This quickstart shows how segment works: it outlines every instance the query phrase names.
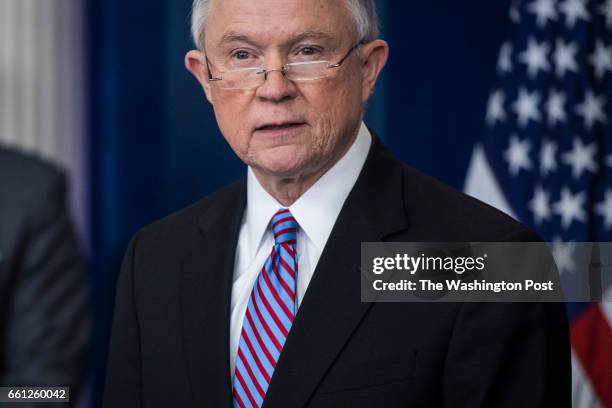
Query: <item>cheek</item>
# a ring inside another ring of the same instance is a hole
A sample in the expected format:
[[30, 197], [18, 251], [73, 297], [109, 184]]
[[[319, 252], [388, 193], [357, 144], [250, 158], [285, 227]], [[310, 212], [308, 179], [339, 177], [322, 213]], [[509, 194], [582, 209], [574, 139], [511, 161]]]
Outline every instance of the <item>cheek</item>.
[[311, 116], [315, 118], [317, 131], [312, 144], [314, 150], [320, 152], [326, 152], [333, 149], [337, 145], [338, 139], [342, 137], [344, 132], [348, 131], [348, 127], [353, 125], [360, 115], [362, 110], [361, 93], [361, 84], [351, 78], [349, 80], [350, 85], [333, 86], [333, 84], [326, 88], [327, 92], [321, 97], [318, 98], [310, 104], [313, 108]]
[[217, 95], [215, 98], [214, 111], [218, 126], [222, 134], [231, 147], [239, 157], [243, 158], [248, 149], [249, 137], [249, 124], [244, 120], [237, 120], [240, 118], [246, 118], [246, 109], [248, 102], [239, 95]]

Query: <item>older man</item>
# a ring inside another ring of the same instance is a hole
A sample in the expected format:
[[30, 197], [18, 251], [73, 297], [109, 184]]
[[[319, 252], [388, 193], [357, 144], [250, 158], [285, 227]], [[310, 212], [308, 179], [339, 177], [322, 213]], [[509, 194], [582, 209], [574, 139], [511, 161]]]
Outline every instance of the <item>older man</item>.
[[360, 298], [360, 243], [367, 241], [494, 241], [530, 240], [535, 237], [520, 225], [490, 207], [465, 196], [396, 161], [362, 122], [364, 108], [388, 56], [388, 44], [378, 38], [374, 1], [363, 0], [194, 0], [193, 34], [198, 49], [187, 53], [186, 65], [201, 84], [223, 134], [235, 153], [248, 165], [248, 177], [141, 231], [131, 241], [119, 279], [105, 402], [105, 407], [304, 407], [567, 406], [569, 402], [569, 345], [563, 306], [559, 305], [361, 303]]

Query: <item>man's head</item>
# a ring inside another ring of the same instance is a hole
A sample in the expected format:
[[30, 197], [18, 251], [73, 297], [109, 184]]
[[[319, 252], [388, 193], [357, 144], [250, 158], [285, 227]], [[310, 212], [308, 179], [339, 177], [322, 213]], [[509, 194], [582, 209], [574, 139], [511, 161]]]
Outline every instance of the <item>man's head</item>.
[[[190, 51], [186, 57], [186, 66], [202, 84], [208, 100], [212, 103], [221, 132], [237, 155], [257, 173], [280, 178], [305, 179], [313, 176], [318, 177], [336, 162], [350, 146], [358, 130], [365, 105], [388, 55], [387, 43], [377, 39], [376, 11], [372, 0], [208, 0], [194, 0], [192, 30], [198, 50]], [[303, 78], [295, 72], [311, 69], [316, 64], [321, 74]], [[323, 69], [313, 61], [330, 61]], [[264, 74], [255, 68], [267, 70]]]
[[[358, 37], [367, 42], [373, 41], [379, 37], [378, 17], [375, 4], [375, 0], [341, 0], [345, 5], [353, 18]], [[191, 32], [193, 40], [197, 48], [203, 50], [203, 37], [205, 24], [210, 12], [210, 7], [212, 0], [194, 0], [192, 8], [191, 25]]]

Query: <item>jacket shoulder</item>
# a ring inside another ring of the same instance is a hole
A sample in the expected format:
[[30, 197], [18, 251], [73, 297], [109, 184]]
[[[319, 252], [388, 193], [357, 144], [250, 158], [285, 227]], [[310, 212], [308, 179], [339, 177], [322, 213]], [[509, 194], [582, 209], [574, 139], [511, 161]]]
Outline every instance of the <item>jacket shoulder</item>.
[[65, 175], [59, 168], [52, 164], [36, 157], [12, 150], [0, 148], [0, 184], [2, 188], [2, 200], [0, 200], [0, 212], [5, 229], [17, 228], [42, 222], [50, 222], [67, 208], [67, 187]]
[[0, 183], [3, 187], [3, 191], [9, 192], [13, 195], [26, 195], [46, 190], [50, 188], [64, 183], [64, 173], [55, 165], [31, 155], [28, 155], [19, 151], [0, 148]]
[[489, 205], [435, 179], [409, 166], [402, 163], [403, 183], [406, 210], [409, 215], [412, 227], [417, 231], [430, 239], [441, 237], [446, 240], [469, 241], [541, 241], [540, 237], [525, 226], [508, 215]]
[[231, 184], [206, 196], [194, 203], [146, 226], [136, 233], [139, 241], [157, 242], [162, 241], [171, 244], [181, 240], [184, 235], [190, 233], [200, 225], [204, 225], [218, 217], [226, 216], [240, 202], [245, 191], [245, 183], [243, 179]]

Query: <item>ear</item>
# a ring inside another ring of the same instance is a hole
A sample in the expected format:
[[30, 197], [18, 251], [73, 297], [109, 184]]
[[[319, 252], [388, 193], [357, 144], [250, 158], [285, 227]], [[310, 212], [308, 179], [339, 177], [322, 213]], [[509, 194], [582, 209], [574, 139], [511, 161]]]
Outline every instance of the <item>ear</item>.
[[210, 81], [208, 80], [209, 76], [206, 60], [205, 54], [197, 50], [192, 50], [186, 53], [185, 60], [185, 65], [188, 71], [198, 80], [202, 87], [205, 93], [206, 97], [211, 104], [213, 103], [211, 91]]
[[389, 47], [387, 42], [381, 39], [377, 39], [362, 46], [360, 52], [362, 64], [363, 79], [362, 98], [364, 103], [368, 100], [372, 93], [378, 77], [387, 61], [389, 53]]

